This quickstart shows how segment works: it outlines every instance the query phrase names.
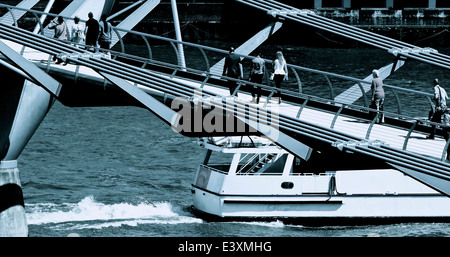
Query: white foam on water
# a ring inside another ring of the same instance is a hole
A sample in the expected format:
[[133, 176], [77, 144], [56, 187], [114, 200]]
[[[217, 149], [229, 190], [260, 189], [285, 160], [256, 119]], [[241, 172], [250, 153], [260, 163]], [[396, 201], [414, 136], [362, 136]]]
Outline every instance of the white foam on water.
[[[58, 223], [77, 222], [77, 224], [72, 224], [71, 229], [75, 228], [93, 228], [118, 227], [123, 225], [136, 226], [139, 224], [150, 224], [148, 223], [163, 224], [196, 223], [204, 222], [202, 220], [188, 215], [180, 215], [179, 208], [173, 206], [167, 202], [157, 202], [151, 203], [143, 202], [135, 205], [128, 203], [105, 204], [95, 201], [94, 196], [87, 196], [78, 203], [74, 204], [30, 204], [26, 206], [27, 214], [27, 223], [31, 225], [39, 225], [53, 223]], [[68, 226], [64, 224], [56, 227], [63, 229]], [[90, 222], [92, 221], [100, 221], [98, 222]], [[81, 222], [85, 224], [78, 224]]]
[[282, 221], [277, 220], [275, 221], [266, 222], [264, 221], [258, 221], [240, 222], [236, 222], [234, 223], [239, 223], [249, 225], [259, 226], [275, 228], [282, 228], [286, 226]]

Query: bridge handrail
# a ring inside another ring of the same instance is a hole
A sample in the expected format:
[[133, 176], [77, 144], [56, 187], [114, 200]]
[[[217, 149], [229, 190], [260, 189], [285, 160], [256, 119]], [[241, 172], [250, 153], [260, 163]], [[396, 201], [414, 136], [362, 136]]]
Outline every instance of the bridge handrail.
[[[228, 54], [228, 51], [212, 47], [197, 44], [188, 42], [180, 41], [177, 40], [150, 34], [119, 28], [115, 28], [116, 30], [126, 32], [132, 34], [143, 36], [165, 41], [172, 42], [178, 44], [200, 48], [207, 50], [225, 54]], [[330, 72], [318, 70], [287, 63], [287, 66], [291, 68], [296, 68], [294, 69], [305, 71], [322, 75], [325, 75], [342, 79], [350, 81], [362, 83], [367, 84], [371, 84], [371, 81], [367, 81], [365, 80], [343, 75], [338, 74]], [[424, 92], [403, 88], [396, 86], [385, 84], [384, 83], [384, 87], [392, 88], [398, 90], [404, 91], [406, 92], [419, 94], [427, 96], [432, 96], [432, 94]], [[257, 57], [241, 54], [237, 53], [235, 54], [243, 58], [252, 60]], [[272, 64], [273, 60], [263, 58], [266, 63]]]
[[[289, 90], [283, 89], [278, 89], [271, 86], [264, 85], [251, 82], [243, 80], [236, 79], [223, 76], [224, 78], [245, 84], [246, 85], [257, 86], [267, 90], [268, 91], [272, 91], [276, 90], [282, 93], [287, 94], [293, 94], [301, 97], [305, 99], [305, 98], [323, 100], [324, 98], [319, 97], [315, 96], [307, 95]], [[155, 60], [149, 59], [143, 57], [135, 56], [129, 54], [117, 52], [111, 50], [109, 51], [115, 54], [119, 54], [124, 57], [128, 57], [134, 60], [140, 60], [143, 62], [155, 62]], [[412, 90], [395, 87], [400, 90], [404, 90], [408, 92], [420, 93], [427, 96], [432, 95], [430, 94]], [[200, 74], [201, 70], [199, 70], [188, 68], [188, 70], [198, 74]], [[169, 63], [165, 63], [161, 62], [163, 64], [168, 66], [173, 65], [173, 67], [177, 67], [174, 65]], [[349, 106], [353, 106], [361, 108], [361, 106], [355, 105], [347, 105]], [[341, 103], [331, 100], [335, 104], [341, 104]], [[402, 116], [406, 118], [410, 119], [412, 117]], [[326, 102], [330, 102], [330, 100], [325, 99]], [[70, 45], [65, 44], [68, 48]], [[371, 110], [369, 107], [367, 110]], [[225, 53], [226, 51], [221, 50]], [[77, 48], [71, 47], [75, 49]], [[63, 42], [58, 42], [61, 43]], [[397, 114], [400, 115], [402, 114]]]
[[[288, 95], [293, 95], [304, 100], [312, 100], [326, 104], [337, 105], [341, 105], [357, 109], [369, 111], [377, 111], [373, 109], [368, 107], [352, 104], [343, 104], [339, 102], [332, 100], [327, 99], [317, 96], [309, 95], [285, 89], [280, 88], [278, 89], [271, 86], [233, 78], [225, 76], [221, 76], [223, 78], [244, 84], [246, 86], [256, 86], [269, 91], [277, 90], [279, 92]], [[415, 120], [419, 122], [436, 125], [431, 121], [419, 119], [410, 116], [384, 111], [379, 112], [391, 116], [404, 120]], [[168, 63], [163, 63], [158, 61], [147, 59], [142, 57], [138, 57], [127, 54], [122, 54], [122, 58], [123, 57], [135, 57], [134, 60], [139, 59], [143, 61], [161, 63], [161, 66], [165, 65], [166, 67], [170, 67], [175, 68], [179, 66]], [[406, 92], [421, 93], [425, 96], [431, 96], [432, 94], [406, 89], [398, 87], [392, 86], [394, 89], [405, 90]], [[191, 68], [187, 68], [186, 72], [190, 72], [199, 75], [203, 74], [203, 71]], [[120, 52], [111, 51], [114, 54], [121, 54]], [[206, 82], [203, 84], [211, 84]], [[154, 64], [158, 66], [160, 64]]]
[[[229, 52], [219, 49], [213, 47], [205, 46], [193, 43], [179, 41], [177, 40], [154, 35], [117, 28], [115, 29], [133, 34], [149, 37], [162, 40], [179, 44], [182, 44], [207, 50], [213, 51], [225, 54]], [[290, 67], [300, 70], [319, 74], [329, 76], [340, 78], [351, 81], [361, 83], [365, 83], [369, 84], [370, 82], [363, 80], [333, 73], [322, 71], [312, 69], [295, 65], [289, 64], [289, 68]], [[263, 88], [268, 91], [277, 91], [286, 94], [291, 94], [293, 93], [298, 96], [305, 98], [304, 94], [294, 92], [290, 90], [283, 89], [279, 89], [270, 86], [257, 84], [252, 82], [237, 79], [229, 78], [222, 76], [223, 78], [236, 81], [245, 85], [257, 86]], [[114, 54], [119, 55], [126, 58], [130, 58], [134, 60], [139, 60], [143, 62], [154, 62], [156, 61], [148, 58], [135, 56], [128, 54], [124, 52], [116, 52], [111, 50]], [[405, 92], [413, 93], [423, 95], [428, 98], [432, 96], [432, 94], [399, 87], [390, 85], [385, 85], [385, 87]], [[32, 12], [44, 14], [52, 16], [59, 16], [54, 14], [20, 8], [19, 7], [9, 6], [4, 4], [0, 4], [0, 7], [6, 7], [14, 9], [18, 9]], [[254, 57], [240, 54], [241, 57], [251, 59], [256, 58]], [[199, 70], [188, 68], [189, 70], [194, 72], [198, 74], [202, 70]], [[314, 97], [317, 99], [324, 99], [319, 97]], [[265, 59], [270, 63], [273, 61]], [[313, 97], [309, 96], [306, 98], [310, 99]], [[165, 63], [165, 65], [170, 65], [169, 63]], [[403, 116], [409, 119], [411, 117]], [[67, 17], [68, 19], [72, 19], [71, 17]], [[177, 67], [174, 64], [173, 67]], [[347, 106], [353, 106], [352, 104]], [[359, 107], [356, 104], [355, 107]], [[430, 103], [431, 106], [431, 100]]]
[[[150, 72], [144, 69], [140, 69], [135, 66], [108, 59], [108, 61], [91, 60], [83, 58], [79, 60], [73, 59], [75, 63], [83, 64], [108, 73], [108, 67], [115, 71], [114, 74], [118, 76], [123, 76], [122, 78], [142, 84], [147, 87], [154, 88], [175, 96], [193, 96], [195, 88], [192, 86], [178, 83], [173, 81], [169, 82], [167, 77]], [[289, 130], [296, 132], [300, 131], [319, 140], [324, 140], [328, 142], [334, 142], [343, 139], [348, 141], [354, 137], [349, 134], [336, 131], [333, 132], [325, 130], [321, 127], [304, 121], [301, 121], [292, 117], [280, 114], [280, 118], [285, 122], [279, 126]], [[37, 36], [25, 30], [21, 29], [14, 29], [12, 32], [22, 36], [16, 41], [31, 47], [35, 46], [36, 41], [48, 40], [56, 44], [43, 44], [37, 49], [41, 48], [43, 52], [54, 53], [54, 48], [59, 49], [66, 48], [66, 50], [75, 50], [80, 52], [84, 52], [79, 49], [60, 41], [42, 36]], [[165, 86], [157, 86], [153, 83], [145, 83], [142, 79], [147, 77], [151, 80], [160, 83]], [[416, 119], [415, 122], [421, 122], [443, 126], [443, 124], [433, 123]], [[443, 157], [448, 146], [448, 141], [442, 153]], [[205, 91], [204, 93], [214, 96], [216, 94]], [[328, 102], [329, 105], [335, 106], [336, 103]], [[313, 95], [306, 99], [318, 98]], [[405, 146], [409, 137], [405, 137]], [[120, 68], [124, 71], [119, 74]], [[7, 27], [7, 25], [0, 25], [3, 27]], [[28, 37], [28, 42], [24, 40]], [[356, 108], [364, 108], [360, 106]], [[20, 30], [23, 30], [21, 35]], [[140, 75], [133, 75], [133, 73]], [[5, 30], [3, 29], [0, 34]], [[253, 119], [255, 117], [249, 117]]]
[[[333, 100], [329, 101], [331, 100], [326, 99], [316, 96], [307, 95], [299, 93], [284, 89], [279, 89], [280, 92], [287, 94], [292, 94], [305, 100], [308, 99], [308, 100], [312, 99], [320, 102], [329, 104], [338, 105], [342, 104], [343, 103], [336, 102]], [[390, 113], [385, 111], [380, 111], [383, 113], [394, 116], [401, 119], [412, 120], [418, 121], [427, 124], [433, 124], [432, 122], [419, 119], [399, 114]], [[275, 88], [265, 85], [261, 85], [251, 82], [246, 81], [242, 81], [242, 82], [246, 84], [258, 86], [262, 88], [266, 89], [270, 91], [274, 89]], [[374, 110], [366, 107], [362, 107], [357, 105], [347, 104], [345, 105], [348, 107], [352, 107], [356, 109], [363, 109], [369, 111], [374, 111]], [[59, 44], [63, 44], [65, 47], [75, 49], [74, 47], [66, 44], [60, 41], [55, 40], [55, 42], [58, 42]], [[240, 80], [235, 79], [237, 80], [235, 81], [240, 81]], [[141, 57], [136, 57], [139, 58], [143, 58]], [[76, 49], [79, 50], [81, 49]], [[231, 79], [233, 78], [228, 78]]]
[[[141, 36], [170, 42], [174, 44], [181, 44], [202, 49], [224, 54], [228, 54], [228, 51], [207, 46], [200, 45], [193, 43], [185, 42], [159, 36], [117, 28], [117, 30]], [[325, 76], [328, 80], [327, 76], [354, 82], [356, 83], [371, 84], [371, 81], [364, 80], [334, 73], [312, 69], [292, 64], [287, 65], [290, 69], [314, 73]], [[396, 94], [394, 90], [406, 93], [410, 93], [423, 96], [427, 98], [431, 109], [432, 107], [432, 103], [430, 99], [433, 95], [433, 94], [386, 84], [384, 84], [384, 88], [392, 90], [395, 96]], [[283, 93], [294, 92], [290, 90], [281, 89], [270, 86], [266, 86], [249, 82], [249, 81], [231, 78], [224, 76], [220, 77], [246, 85], [250, 85], [264, 88], [269, 91], [277, 91]], [[396, 95], [397, 104], [397, 109], [401, 115], [401, 108], [400, 99]], [[239, 56], [246, 59], [254, 59], [255, 57], [236, 53]], [[127, 56], [132, 56], [122, 52], [115, 52], [116, 55]], [[147, 62], [151, 60], [142, 57], [142, 61]], [[273, 63], [273, 61], [268, 59], [263, 59], [268, 63]], [[218, 76], [218, 74], [210, 74], [209, 71], [206, 71], [208, 75]], [[187, 69], [178, 65], [178, 70]], [[361, 89], [362, 96], [365, 97], [365, 92]], [[364, 101], [365, 106], [368, 104]], [[197, 69], [189, 69], [193, 71]], [[298, 80], [297, 84], [301, 84]], [[296, 79], [299, 80], [298, 76]], [[178, 52], [176, 52], [177, 56]], [[136, 56], [134, 56], [135, 60]]]
[[[351, 108], [355, 110], [376, 111], [376, 110], [371, 108], [353, 104], [344, 104], [336, 101], [323, 98], [318, 96], [310, 95], [305, 94], [292, 91], [285, 89], [278, 89], [279, 92], [286, 94], [290, 94], [301, 99], [305, 101], [307, 100], [311, 100], [325, 104], [331, 106], [341, 106]], [[446, 127], [450, 127], [450, 125], [446, 125], [441, 123], [431, 122], [431, 121], [400, 114], [385, 111], [377, 111], [386, 115], [392, 117], [408, 122], [413, 123], [418, 122], [423, 124], [436, 125]], [[268, 91], [272, 91], [274, 88], [270, 86], [265, 85], [256, 83], [223, 76], [224, 78], [238, 82], [242, 82], [246, 85], [255, 86], [265, 89]], [[188, 69], [188, 71], [192, 71], [195, 74], [201, 74], [202, 70]], [[166, 63], [165, 63], [165, 65], [171, 65]]]

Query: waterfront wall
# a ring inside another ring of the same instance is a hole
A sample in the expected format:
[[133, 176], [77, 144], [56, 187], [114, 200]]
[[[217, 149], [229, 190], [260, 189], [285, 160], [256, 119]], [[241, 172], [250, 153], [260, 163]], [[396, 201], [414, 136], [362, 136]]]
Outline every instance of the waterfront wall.
[[[388, 8], [360, 8], [356, 9], [344, 8], [319, 8], [313, 10], [318, 14], [339, 21], [411, 43], [426, 46], [447, 46], [450, 42], [450, 35], [449, 31], [450, 23], [450, 8], [404, 8], [400, 9]], [[178, 1], [178, 11], [184, 39], [193, 42], [201, 40], [224, 40], [240, 42], [250, 37], [272, 21], [272, 18], [263, 12], [233, 1], [225, 1], [213, 3], [184, 2]], [[322, 46], [335, 46], [349, 43], [352, 47], [358, 44], [320, 30], [288, 21], [276, 36], [276, 40], [291, 43], [312, 44]], [[139, 24], [137, 30], [159, 35], [174, 37], [171, 8], [170, 3], [164, 1], [159, 5]], [[293, 31], [303, 39], [300, 41], [291, 35]], [[120, 1], [116, 7], [120, 7]]]
[[[298, 8], [312, 8], [317, 14], [394, 38], [422, 46], [446, 46], [450, 44], [450, 8], [441, 8], [446, 2], [450, 6], [450, 1], [434, 0], [413, 1], [391, 0], [306, 0], [282, 0], [280, 1]], [[178, 0], [177, 3], [180, 23], [184, 40], [194, 42], [205, 40], [216, 40], [236, 42], [241, 42], [247, 39], [271, 22], [273, 18], [263, 12], [252, 8], [232, 0]], [[275, 36], [276, 43], [299, 44], [322, 46], [359, 46], [359, 44], [341, 37], [316, 29], [287, 21], [283, 27]], [[161, 3], [134, 29], [138, 31], [175, 38], [171, 6], [169, 0], [161, 0]], [[121, 1], [117, 0], [111, 13], [115, 13], [130, 5], [133, 1]], [[62, 0], [57, 2], [51, 11], [56, 13], [71, 1]], [[112, 25], [116, 25], [132, 11], [129, 11], [113, 20]], [[20, 0], [5, 0], [5, 4], [17, 5]], [[34, 9], [43, 9], [46, 1], [42, 1]], [[292, 31], [299, 37], [293, 37]], [[301, 36], [302, 40], [297, 39]]]
[[431, 27], [437, 28], [442, 27], [446, 28], [449, 27], [450, 15], [450, 9], [445, 8], [439, 9], [406, 8], [400, 10], [389, 8], [374, 8], [352, 9], [334, 9], [329, 8], [325, 9], [316, 9], [315, 12], [320, 15], [325, 17], [344, 22], [351, 25], [362, 27], [383, 27], [387, 26], [420, 28]]
[[[313, 9], [317, 14], [357, 26], [397, 26], [420, 27], [428, 26], [439, 27], [448, 27], [450, 19], [450, 8], [404, 8], [400, 9], [386, 8], [361, 8], [357, 9], [341, 8], [320, 8], [318, 9]], [[227, 23], [258, 22], [268, 15], [263, 14], [262, 16], [260, 11], [236, 2], [231, 1], [223, 3], [178, 3], [178, 12], [181, 23], [214, 23], [212, 24]], [[152, 23], [172, 23], [172, 16], [170, 3], [162, 2], [145, 18], [143, 22]], [[119, 2], [116, 6], [113, 12], [125, 7], [124, 3]]]
[[[450, 45], [450, 9], [444, 8], [406, 8], [402, 9], [382, 8], [365, 8], [361, 9], [318, 9], [314, 12], [322, 16], [384, 35], [410, 43], [420, 46], [442, 47]], [[337, 36], [330, 36], [335, 39]]]

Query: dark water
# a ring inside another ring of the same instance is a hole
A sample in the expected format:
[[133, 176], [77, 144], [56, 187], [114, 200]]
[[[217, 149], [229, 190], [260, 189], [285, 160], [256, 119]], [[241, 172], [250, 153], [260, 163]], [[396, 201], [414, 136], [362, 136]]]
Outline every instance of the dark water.
[[[332, 226], [315, 228], [284, 224], [280, 222], [206, 222], [186, 211], [193, 204], [190, 188], [198, 165], [202, 160], [205, 151], [194, 143], [195, 139], [184, 137], [176, 133], [148, 111], [134, 107], [116, 107], [70, 108], [56, 102], [18, 160], [25, 201], [30, 237], [64, 237], [71, 233], [93, 237], [179, 237], [183, 236], [226, 237], [230, 236], [305, 237], [361, 237], [372, 235], [387, 237], [423, 236], [442, 237], [450, 236], [450, 224], [434, 223], [413, 223], [373, 226]], [[374, 49], [314, 49], [298, 47], [283, 47], [290, 62], [309, 67], [362, 78], [370, 74], [371, 70], [387, 64], [393, 58]], [[448, 71], [439, 70], [427, 65], [410, 63], [387, 81], [391, 84], [431, 92], [427, 84], [433, 77], [439, 77], [445, 89], [450, 82]], [[313, 78], [305, 81], [306, 85], [315, 85]]]

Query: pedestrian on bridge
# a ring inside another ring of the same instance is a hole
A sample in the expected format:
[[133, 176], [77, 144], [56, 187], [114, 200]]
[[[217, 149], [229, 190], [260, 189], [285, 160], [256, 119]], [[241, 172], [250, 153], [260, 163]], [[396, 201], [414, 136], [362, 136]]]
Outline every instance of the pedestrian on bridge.
[[50, 25], [47, 27], [50, 29], [54, 29], [55, 32], [53, 37], [59, 40], [66, 41], [68, 40], [68, 31], [66, 23], [65, 24], [64, 19], [61, 15], [57, 18], [57, 22], [56, 22], [52, 20]]
[[[241, 57], [235, 53], [235, 49], [231, 46], [229, 53], [226, 58], [223, 70], [223, 76], [226, 76], [233, 79], [238, 79], [243, 78], [243, 69], [242, 64]], [[229, 86], [230, 95], [233, 95], [234, 92], [237, 87], [237, 82], [234, 80], [228, 80], [228, 88]]]
[[[257, 57], [252, 60], [252, 65], [250, 73], [250, 82], [252, 82], [258, 84], [262, 84], [264, 76], [265, 70], [265, 61], [260, 57], [261, 53], [259, 52], [258, 51]], [[260, 99], [261, 93], [261, 88], [256, 86], [253, 86], [252, 95], [252, 99], [251, 101], [256, 103], [258, 104]]]
[[[63, 17], [62, 16], [58, 16], [57, 21], [56, 23], [53, 19], [51, 22], [51, 24], [47, 27], [50, 29], [54, 29], [54, 38], [55, 38], [62, 41], [67, 41], [68, 39], [68, 29]], [[59, 64], [63, 61], [55, 56], [52, 57], [53, 61], [56, 61], [56, 64]]]
[[75, 16], [74, 19], [74, 23], [71, 28], [70, 30], [70, 34], [71, 42], [73, 42], [74, 43], [76, 47], [80, 48], [81, 44], [83, 44], [85, 39], [85, 30], [84, 26], [80, 23], [79, 24], [80, 18], [77, 16]]
[[[371, 104], [371, 108], [375, 108], [378, 111], [383, 111], [384, 109], [385, 94], [383, 86], [383, 82], [381, 78], [378, 70], [374, 69], [372, 73], [373, 78], [371, 86], [372, 95]], [[384, 114], [380, 112], [376, 121], [379, 124], [384, 123]]]
[[[282, 52], [280, 51], [279, 50], [276, 54], [276, 58], [274, 61], [273, 66], [273, 70], [274, 70], [271, 76], [271, 80], [273, 80], [277, 89], [280, 89], [282, 84], [283, 80], [288, 80], [288, 71], [287, 64]], [[278, 103], [281, 103], [281, 95], [278, 90], [277, 90], [275, 94], [272, 96], [276, 99], [274, 100], [278, 99]]]
[[94, 49], [97, 47], [97, 42], [99, 35], [99, 23], [94, 17], [92, 12], [89, 12], [88, 15], [89, 19], [86, 22], [85, 34], [86, 36], [86, 44], [87, 50], [89, 50], [93, 49], [94, 53], [95, 52], [99, 51]]
[[[443, 116], [443, 122], [446, 126], [444, 129], [444, 139], [446, 140], [447, 144], [450, 139], [450, 109], [448, 108], [447, 107], [446, 111]], [[446, 158], [449, 162], [450, 160], [450, 144], [447, 149], [447, 156]]]
[[108, 50], [110, 48], [112, 40], [112, 25], [107, 20], [107, 15], [105, 14], [103, 14], [99, 23], [99, 37], [98, 41], [100, 46], [100, 48]]
[[[448, 96], [445, 90], [441, 87], [440, 87], [438, 79], [434, 79], [433, 81], [434, 89], [434, 95], [433, 97], [434, 107], [433, 107], [430, 119], [431, 122], [439, 123], [443, 122], [442, 121], [443, 116], [447, 110], [447, 104]], [[434, 139], [436, 131], [436, 125], [433, 124], [431, 127], [431, 132], [427, 137], [427, 139]]]

